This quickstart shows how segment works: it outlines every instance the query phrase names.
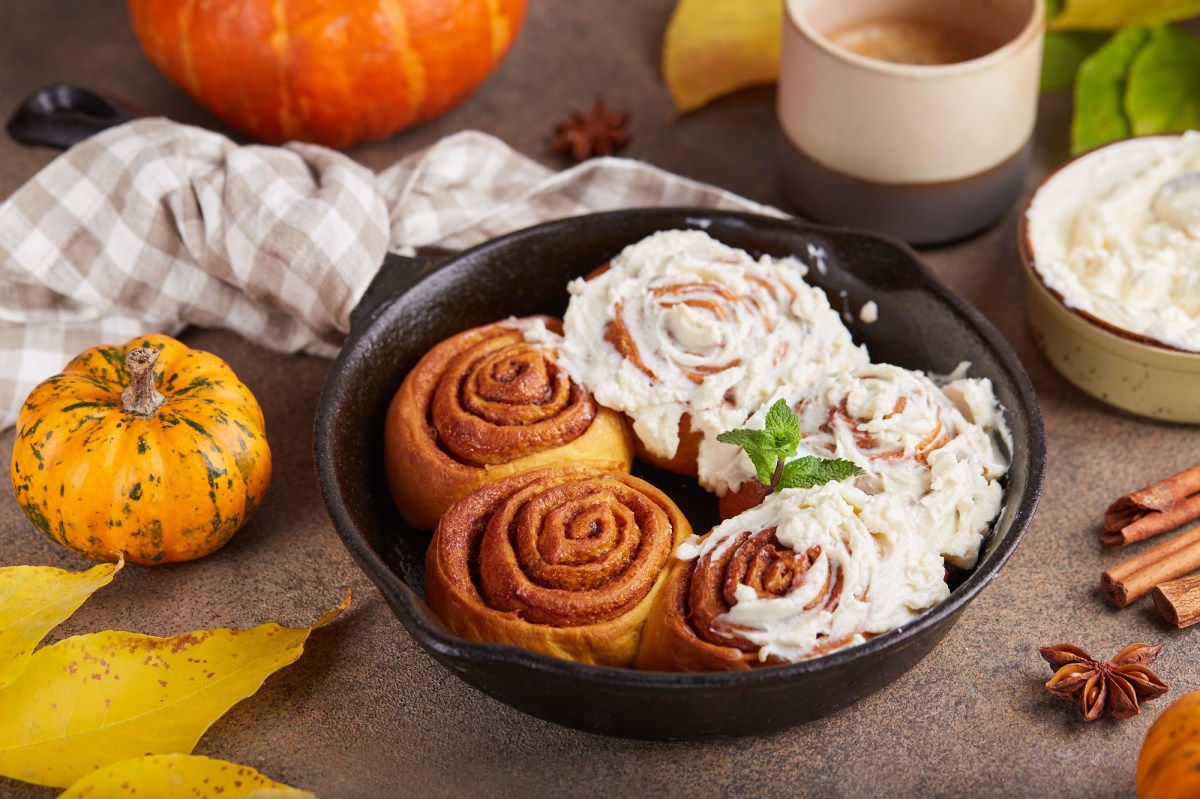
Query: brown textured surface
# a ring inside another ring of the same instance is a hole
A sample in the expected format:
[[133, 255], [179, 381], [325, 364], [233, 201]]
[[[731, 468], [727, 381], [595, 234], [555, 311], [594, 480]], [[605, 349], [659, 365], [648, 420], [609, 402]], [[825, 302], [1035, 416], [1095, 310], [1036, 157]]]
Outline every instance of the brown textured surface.
[[[343, 550], [323, 511], [311, 460], [311, 419], [329, 363], [265, 353], [224, 332], [192, 331], [184, 340], [225, 357], [263, 403], [276, 462], [275, 479], [257, 519], [216, 556], [183, 566], [127, 569], [62, 628], [61, 634], [112, 627], [165, 635], [205, 626], [244, 626], [271, 620], [307, 625], [352, 586], [356, 601], [350, 612], [312, 637], [306, 655], [215, 724], [196, 751], [246, 764], [327, 799], [402, 796], [715, 796], [769, 793], [782, 796], [1132, 796], [1136, 751], [1147, 727], [1171, 699], [1200, 687], [1200, 639], [1159, 622], [1148, 599], [1118, 612], [1099, 593], [1099, 572], [1131, 553], [1102, 550], [1097, 541], [1104, 509], [1115, 497], [1200, 460], [1200, 428], [1149, 422], [1109, 409], [1070, 386], [1039, 357], [1025, 326], [1025, 296], [1015, 240], [1015, 209], [996, 228], [956, 245], [922, 251], [932, 268], [992, 320], [1022, 356], [1043, 405], [1049, 448], [1049, 476], [1040, 509], [1021, 548], [932, 654], [891, 687], [831, 717], [775, 736], [701, 744], [649, 743], [597, 737], [529, 718], [466, 687], [417, 648]], [[435, 123], [351, 153], [376, 170], [454, 130], [471, 127], [489, 132], [550, 165], [562, 165], [550, 149], [554, 121], [604, 95], [610, 107], [632, 111], [632, 142], [624, 153], [769, 203], [782, 204], [774, 160], [773, 91], [754, 88], [675, 122], [658, 71], [659, 43], [672, 1], [543, 0], [532, 3], [525, 30], [506, 64], [468, 103]], [[0, 43], [0, 112], [43, 84], [64, 79], [118, 94], [146, 109], [183, 121], [223, 129], [206, 112], [155, 72], [136, 47], [119, 0], [45, 0], [9, 4]], [[1134, 640], [1168, 642], [1155, 666], [1172, 691], [1130, 720], [1081, 723], [1074, 708], [1042, 690], [1051, 673], [1036, 651], [1042, 645], [1071, 641], [1106, 659]], [[76, 569], [86, 565], [36, 533], [5, 490], [0, 497], [0, 564], [50, 564]], [[1044, 98], [1028, 185], [1065, 157], [1069, 97]], [[52, 150], [21, 147], [0, 135], [0, 197], [5, 197], [53, 156]], [[0, 797], [37, 799], [57, 792], [0, 779]], [[0, 458], [7, 462], [13, 436], [0, 435]]]

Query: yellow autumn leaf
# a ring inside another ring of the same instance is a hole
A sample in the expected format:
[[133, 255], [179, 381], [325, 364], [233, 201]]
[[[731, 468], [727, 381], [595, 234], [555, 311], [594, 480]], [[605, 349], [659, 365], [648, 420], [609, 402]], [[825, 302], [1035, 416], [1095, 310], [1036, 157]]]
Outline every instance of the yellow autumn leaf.
[[0, 689], [15, 680], [25, 668], [34, 649], [47, 633], [74, 613], [92, 593], [110, 582], [123, 563], [103, 563], [83, 572], [71, 572], [52, 567], [22, 566], [0, 567]]
[[735, 90], [758, 84], [773, 83], [778, 78], [784, 0], [679, 0], [664, 34], [662, 70], [668, 90], [681, 112], [691, 111]]
[[60, 795], [58, 799], [126, 799], [133, 797], [149, 797], [153, 799], [316, 799], [314, 794], [278, 783], [249, 767], [196, 755], [169, 754], [137, 757], [117, 762], [87, 774]]
[[1049, 31], [1082, 30], [1114, 30], [1125, 26], [1146, 25], [1185, 19], [1200, 14], [1200, 0], [1065, 0], [1061, 10], [1048, 21]]
[[299, 658], [310, 632], [334, 618], [350, 605], [349, 591], [341, 604], [306, 629], [292, 629], [271, 623], [243, 630], [202, 630], [166, 638], [110, 631], [72, 637], [36, 651], [18, 679], [0, 691], [0, 775], [45, 786], [67, 787], [92, 770], [126, 759], [147, 754], [190, 753], [201, 735], [235, 703], [255, 693], [269, 675]]

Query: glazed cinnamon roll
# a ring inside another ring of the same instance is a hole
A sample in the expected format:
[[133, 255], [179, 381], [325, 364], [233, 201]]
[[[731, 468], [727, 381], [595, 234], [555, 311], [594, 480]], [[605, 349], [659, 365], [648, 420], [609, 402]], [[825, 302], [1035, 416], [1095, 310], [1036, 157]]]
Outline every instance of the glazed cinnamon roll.
[[815, 489], [787, 491], [770, 495], [762, 504], [683, 544], [647, 621], [635, 667], [663, 671], [741, 670], [768, 664], [796, 662], [852, 646], [909, 621], [948, 595], [941, 559], [890, 528], [888, 520], [871, 513], [864, 503], [866, 495], [846, 484], [829, 484]]
[[630, 416], [642, 458], [682, 473], [696, 475], [706, 442], [738, 423], [783, 386], [806, 388], [827, 372], [852, 369], [867, 362], [865, 350], [856, 346], [822, 291], [804, 283], [805, 266], [796, 259], [754, 258], [744, 251], [729, 247], [698, 231], [660, 231], [622, 251], [602, 274], [570, 284], [571, 299], [564, 320], [565, 340], [560, 357], [603, 404]]
[[555, 351], [561, 324], [552, 318], [538, 317], [525, 320], [510, 320], [468, 330], [436, 345], [406, 377], [389, 406], [385, 423], [385, 465], [389, 487], [398, 509], [411, 525], [431, 531], [446, 508], [486, 482], [555, 463], [587, 460], [603, 467], [628, 471], [632, 460], [632, 442], [626, 422], [617, 413], [599, 406], [589, 391], [570, 378], [557, 362]]
[[668, 497], [648, 483], [625, 473], [571, 465], [529, 472], [483, 486], [445, 511], [427, 552], [425, 585], [427, 602], [453, 633], [470, 640], [509, 644], [580, 662], [628, 667], [638, 647], [646, 615], [665, 578], [667, 564], [675, 547], [692, 533], [687, 520]]
[[[952, 565], [968, 568], [974, 564], [982, 537], [999, 511], [1002, 491], [999, 481], [1008, 469], [993, 434], [1003, 435], [1003, 422], [988, 380], [953, 380], [943, 389], [923, 374], [887, 364], [872, 364], [848, 373], [827, 376], [808, 395], [792, 402], [800, 418], [803, 435], [798, 456], [838, 457], [852, 461], [865, 471], [853, 483], [893, 512], [914, 518], [923, 538]], [[721, 464], [713, 470], [713, 488], [718, 494], [722, 518], [729, 518], [758, 503], [766, 495], [747, 456], [734, 447], [724, 444]], [[745, 426], [761, 429], [766, 409], [758, 411]]]

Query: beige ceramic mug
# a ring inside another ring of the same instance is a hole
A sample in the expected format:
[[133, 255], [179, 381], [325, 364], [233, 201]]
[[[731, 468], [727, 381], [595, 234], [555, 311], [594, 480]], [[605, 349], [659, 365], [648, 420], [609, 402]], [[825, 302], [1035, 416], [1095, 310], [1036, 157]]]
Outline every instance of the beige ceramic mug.
[[919, 245], [943, 242], [973, 234], [998, 220], [1021, 194], [1030, 158], [1030, 140], [1036, 115], [1045, 15], [1044, 0], [786, 0], [777, 111], [783, 136], [782, 163], [785, 191], [801, 212], [815, 220], [876, 230]]

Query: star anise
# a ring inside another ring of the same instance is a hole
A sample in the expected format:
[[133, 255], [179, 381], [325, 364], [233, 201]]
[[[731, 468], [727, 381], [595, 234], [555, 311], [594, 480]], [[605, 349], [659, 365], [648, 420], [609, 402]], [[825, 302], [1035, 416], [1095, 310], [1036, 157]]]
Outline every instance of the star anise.
[[593, 157], [613, 155], [630, 141], [625, 128], [629, 120], [629, 114], [625, 112], [615, 112], [607, 110], [602, 99], [597, 99], [586, 116], [574, 111], [569, 120], [557, 123], [553, 145], [554, 149], [580, 162]]
[[1040, 654], [1057, 671], [1045, 685], [1047, 690], [1060, 698], [1077, 700], [1085, 721], [1094, 720], [1102, 715], [1106, 707], [1114, 718], [1126, 718], [1139, 713], [1139, 700], [1148, 701], [1167, 693], [1169, 687], [1149, 669], [1164, 644], [1152, 645], [1135, 643], [1128, 646], [1107, 662], [1099, 662], [1078, 646], [1067, 644], [1039, 648]]

